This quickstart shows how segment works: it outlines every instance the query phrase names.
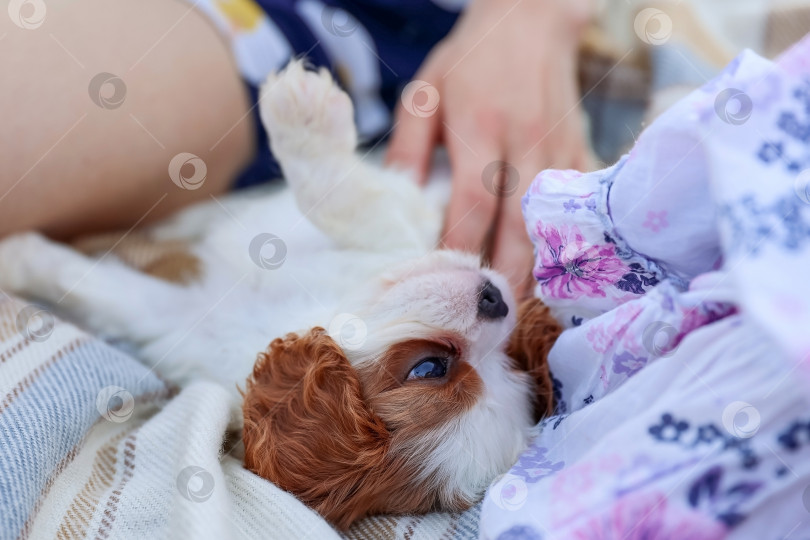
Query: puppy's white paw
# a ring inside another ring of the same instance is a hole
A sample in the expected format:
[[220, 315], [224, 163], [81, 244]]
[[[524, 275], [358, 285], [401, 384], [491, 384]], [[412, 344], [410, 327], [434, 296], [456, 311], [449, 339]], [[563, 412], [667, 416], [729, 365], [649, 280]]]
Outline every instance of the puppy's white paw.
[[9, 293], [26, 293], [31, 276], [31, 264], [43, 254], [48, 248], [48, 242], [41, 234], [34, 232], [25, 232], [7, 237], [0, 242], [0, 288]]
[[274, 153], [282, 162], [288, 152], [315, 152], [331, 149], [350, 152], [355, 150], [357, 136], [353, 118], [353, 108], [350, 98], [334, 82], [329, 72], [323, 68], [316, 72], [306, 70], [302, 61], [294, 59], [283, 71], [269, 75], [262, 87], [259, 104], [262, 121], [269, 134]]

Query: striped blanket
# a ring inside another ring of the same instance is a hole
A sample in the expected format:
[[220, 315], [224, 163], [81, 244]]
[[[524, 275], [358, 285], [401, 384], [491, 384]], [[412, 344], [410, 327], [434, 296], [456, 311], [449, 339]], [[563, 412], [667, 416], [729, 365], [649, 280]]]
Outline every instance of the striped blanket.
[[[212, 538], [340, 538], [328, 523], [298, 500], [242, 467], [242, 447], [238, 435], [226, 431], [229, 423], [228, 394], [217, 384], [200, 381], [180, 390], [124, 352], [88, 334], [39, 307], [4, 295], [0, 296], [0, 540], [16, 538]], [[124, 262], [143, 271], [176, 282], [193, 281], [199, 270], [197, 262], [179, 242], [151, 240], [148, 231], [101, 235], [76, 241], [74, 248], [90, 254], [113, 254]], [[480, 505], [462, 514], [436, 513], [424, 516], [375, 516], [358, 522], [342, 536], [349, 539], [366, 540], [385, 538], [476, 538]]]
[[180, 392], [130, 357], [74, 327], [18, 300], [0, 299], [0, 450], [0, 538], [248, 538], [277, 537], [292, 538], [328, 538], [337, 536], [326, 522], [290, 495], [244, 469], [237, 448], [225, 433], [228, 420], [225, 391], [215, 384], [200, 382], [189, 386]]

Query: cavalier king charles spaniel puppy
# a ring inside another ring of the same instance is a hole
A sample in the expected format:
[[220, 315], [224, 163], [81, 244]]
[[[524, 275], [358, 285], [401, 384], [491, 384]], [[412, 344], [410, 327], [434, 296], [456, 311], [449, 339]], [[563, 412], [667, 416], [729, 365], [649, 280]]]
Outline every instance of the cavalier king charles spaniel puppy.
[[[477, 258], [439, 250], [413, 266], [391, 273], [373, 287], [374, 296], [383, 301], [367, 303], [368, 311], [361, 311], [369, 336], [360, 347], [342, 346], [321, 327], [275, 339], [256, 362], [245, 393], [243, 438], [248, 468], [294, 494], [342, 529], [358, 518], [371, 513], [421, 513], [439, 509], [462, 511], [478, 500], [495, 476], [508, 470], [526, 446], [531, 428], [539, 417], [552, 412], [552, 386], [544, 359], [560, 330], [538, 299], [524, 304], [518, 315], [504, 279], [490, 270], [480, 268]], [[523, 320], [507, 347], [519, 316]]]
[[232, 392], [233, 429], [241, 429], [246, 467], [296, 496], [341, 529], [367, 514], [463, 510], [478, 500], [495, 477], [507, 471], [526, 447], [537, 419], [551, 412], [554, 399], [545, 357], [561, 329], [537, 299], [517, 307], [505, 278], [481, 264], [478, 256], [436, 249], [447, 185], [422, 191], [403, 173], [377, 166], [354, 155], [357, 140], [351, 102], [324, 71], [312, 72], [293, 61], [282, 73], [271, 75], [261, 91], [260, 112], [288, 186], [268, 185], [196, 205], [146, 232], [156, 241], [183, 241], [199, 262], [202, 273], [196, 282], [182, 286], [139, 272], [108, 255], [96, 260], [30, 232], [0, 242], [0, 288], [57, 305], [60, 313], [102, 337], [126, 344], [143, 362], [181, 386], [201, 378], [219, 383]]

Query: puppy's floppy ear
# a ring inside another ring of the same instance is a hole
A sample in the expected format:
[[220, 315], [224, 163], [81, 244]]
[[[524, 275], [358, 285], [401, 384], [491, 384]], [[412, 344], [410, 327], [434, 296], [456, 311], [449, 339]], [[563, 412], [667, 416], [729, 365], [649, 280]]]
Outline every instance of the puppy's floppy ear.
[[535, 421], [553, 413], [554, 407], [553, 386], [547, 360], [548, 354], [562, 331], [562, 327], [551, 315], [548, 307], [535, 297], [523, 302], [519, 307], [517, 317], [518, 323], [511, 337], [506, 353], [515, 361], [517, 368], [528, 372], [536, 382]]
[[247, 468], [293, 494], [340, 528], [346, 528], [356, 519], [365, 515], [373, 504], [379, 477], [389, 444], [389, 434], [381, 420], [373, 414], [364, 401], [357, 374], [337, 344], [322, 328], [317, 327], [302, 336], [291, 334], [273, 341], [266, 352], [260, 354], [248, 380], [243, 408], [244, 426], [245, 464]]

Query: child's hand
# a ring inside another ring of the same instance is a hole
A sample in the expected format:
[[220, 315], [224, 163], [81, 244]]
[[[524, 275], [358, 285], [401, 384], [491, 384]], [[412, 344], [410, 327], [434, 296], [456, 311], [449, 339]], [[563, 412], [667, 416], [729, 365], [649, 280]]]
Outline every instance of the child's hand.
[[[434, 145], [443, 141], [448, 150], [453, 171], [452, 194], [442, 239], [449, 248], [489, 252], [495, 268], [505, 273], [520, 297], [529, 292], [532, 249], [526, 234], [520, 207], [520, 199], [535, 175], [544, 168], [583, 168], [587, 160], [576, 78], [576, 58], [579, 36], [589, 14], [591, 0], [474, 0], [450, 35], [433, 50], [415, 78], [436, 87], [440, 100], [435, 114], [412, 115], [401, 102], [397, 115], [397, 124], [388, 154], [388, 161], [415, 170], [421, 183], [425, 179]], [[499, 189], [497, 170], [505, 170], [506, 184]]]

